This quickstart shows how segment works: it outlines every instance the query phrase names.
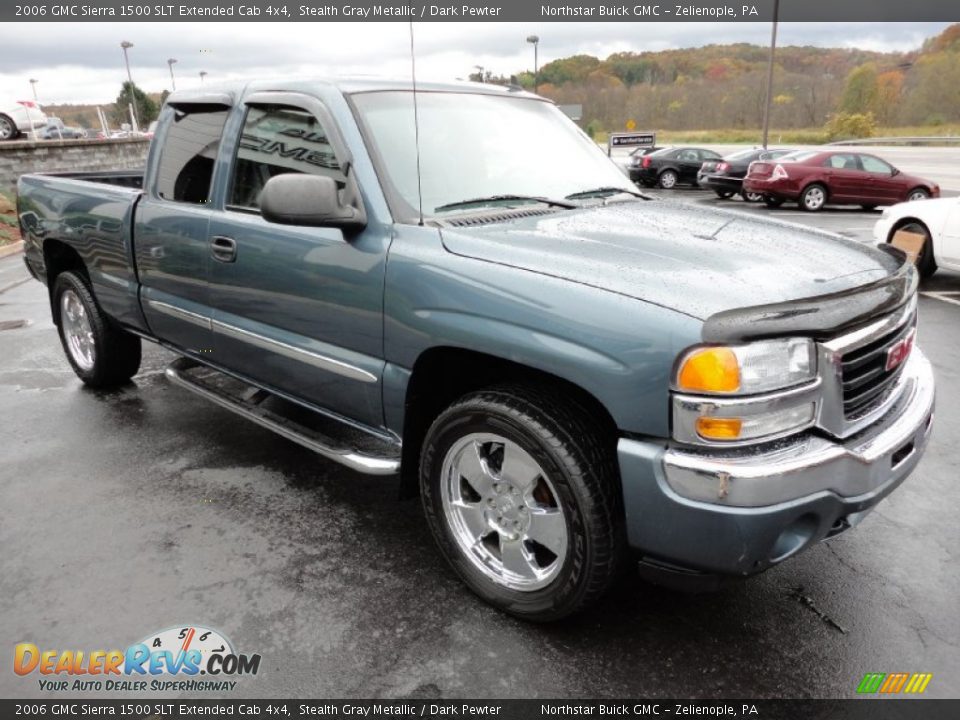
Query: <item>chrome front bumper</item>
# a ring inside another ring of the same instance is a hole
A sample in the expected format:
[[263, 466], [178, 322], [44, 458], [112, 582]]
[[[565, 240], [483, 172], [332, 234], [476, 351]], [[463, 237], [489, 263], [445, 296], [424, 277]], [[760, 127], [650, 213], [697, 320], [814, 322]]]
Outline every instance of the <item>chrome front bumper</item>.
[[653, 441], [621, 438], [618, 449], [629, 545], [641, 559], [671, 569], [744, 576], [757, 573], [860, 522], [882, 499], [902, 483], [919, 462], [930, 435], [934, 406], [934, 380], [930, 362], [915, 348], [903, 371], [904, 389], [897, 400], [878, 421], [842, 441], [811, 433], [751, 448], [693, 450]]
[[787, 439], [759, 452], [749, 449], [733, 451], [703, 451], [675, 448], [667, 451], [663, 459], [666, 482], [675, 493], [689, 500], [742, 507], [754, 507], [786, 502], [821, 492], [829, 492], [845, 498], [868, 496], [903, 480], [919, 461], [931, 429], [934, 400], [934, 380], [930, 363], [918, 348], [911, 356], [904, 370], [900, 397], [878, 421], [843, 442], [812, 434]]

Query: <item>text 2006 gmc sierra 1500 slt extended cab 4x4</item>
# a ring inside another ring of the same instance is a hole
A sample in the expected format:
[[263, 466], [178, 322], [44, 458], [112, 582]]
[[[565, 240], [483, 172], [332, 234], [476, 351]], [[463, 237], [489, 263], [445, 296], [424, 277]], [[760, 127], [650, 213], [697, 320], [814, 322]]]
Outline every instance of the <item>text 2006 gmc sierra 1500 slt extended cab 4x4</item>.
[[172, 94], [163, 108], [144, 174], [27, 175], [19, 181], [19, 209], [29, 271], [48, 285], [53, 318], [70, 362], [81, 380], [98, 388], [126, 382], [139, 370], [141, 339], [157, 342], [181, 356], [166, 371], [171, 380], [363, 474], [400, 474], [401, 491], [418, 492], [437, 545], [466, 584], [485, 600], [520, 617], [548, 621], [576, 612], [605, 592], [625, 556], [679, 578], [750, 576], [852, 526], [906, 478], [922, 456], [932, 422], [935, 386], [929, 362], [913, 345], [917, 316], [917, 273], [897, 249], [868, 247], [836, 236], [739, 214], [644, 198], [609, 159], [550, 102], [515, 89], [465, 84], [449, 85], [364, 81], [251, 83]]

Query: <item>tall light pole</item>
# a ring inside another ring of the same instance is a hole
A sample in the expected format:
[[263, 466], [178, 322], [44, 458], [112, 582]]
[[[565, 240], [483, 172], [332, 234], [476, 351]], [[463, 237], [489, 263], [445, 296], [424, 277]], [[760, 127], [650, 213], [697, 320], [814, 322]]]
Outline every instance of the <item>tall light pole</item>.
[[484, 67], [479, 65], [475, 65], [474, 68], [478, 70], [480, 79], [479, 82], [484, 83], [485, 81], [484, 76], [484, 72], [485, 68]]
[[131, 104], [135, 121], [138, 130], [140, 126], [136, 98], [134, 90], [134, 85], [130, 68], [128, 54], [128, 49], [134, 46], [130, 41], [122, 41], [120, 46], [123, 50], [127, 74], [128, 76]]
[[201, 85], [205, 84], [204, 83], [205, 78], [208, 74], [207, 71], [200, 71], [199, 74], [201, 82]]
[[770, 111], [772, 102], [774, 62], [777, 36], [778, 22], [779, 0], [774, 0], [772, 29], [766, 90], [766, 95], [763, 122], [763, 141], [762, 145], [765, 150], [768, 146], [769, 127]]
[[540, 38], [536, 34], [526, 37], [526, 42], [533, 44], [534, 50], [534, 89], [535, 95], [538, 91], [538, 46]]
[[179, 61], [174, 58], [169, 58], [167, 62], [169, 69], [171, 80], [172, 86], [172, 90], [175, 91], [176, 89], [174, 73], [173, 69], [173, 65]]
[[32, 79], [32, 77], [29, 81], [31, 85], [34, 99], [35, 102], [38, 102], [38, 95], [36, 85], [39, 81], [36, 79]]

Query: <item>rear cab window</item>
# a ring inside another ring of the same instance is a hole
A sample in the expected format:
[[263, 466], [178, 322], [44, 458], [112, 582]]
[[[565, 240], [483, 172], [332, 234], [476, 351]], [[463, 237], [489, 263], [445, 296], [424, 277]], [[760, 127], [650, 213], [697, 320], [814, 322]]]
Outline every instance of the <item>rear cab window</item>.
[[170, 108], [173, 117], [166, 132], [159, 160], [155, 186], [157, 196], [165, 200], [194, 204], [205, 204], [209, 202], [215, 162], [223, 131], [229, 112], [227, 108], [220, 107], [199, 106], [195, 111]]

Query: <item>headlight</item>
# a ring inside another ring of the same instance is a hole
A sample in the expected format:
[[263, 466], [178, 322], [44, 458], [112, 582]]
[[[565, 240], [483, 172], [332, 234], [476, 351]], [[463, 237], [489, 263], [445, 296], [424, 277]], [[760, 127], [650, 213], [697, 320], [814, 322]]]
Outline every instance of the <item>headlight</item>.
[[674, 379], [673, 396], [673, 435], [676, 440], [687, 443], [712, 444], [735, 444], [780, 437], [797, 432], [812, 425], [816, 417], [820, 383], [817, 375], [815, 343], [803, 337], [779, 340], [760, 341], [743, 345], [701, 347], [690, 349], [680, 357]]
[[715, 394], [753, 394], [791, 387], [812, 380], [816, 375], [816, 355], [814, 343], [807, 338], [792, 338], [783, 340], [762, 341], [743, 345], [694, 348], [681, 357], [675, 379], [675, 388], [684, 392]]

